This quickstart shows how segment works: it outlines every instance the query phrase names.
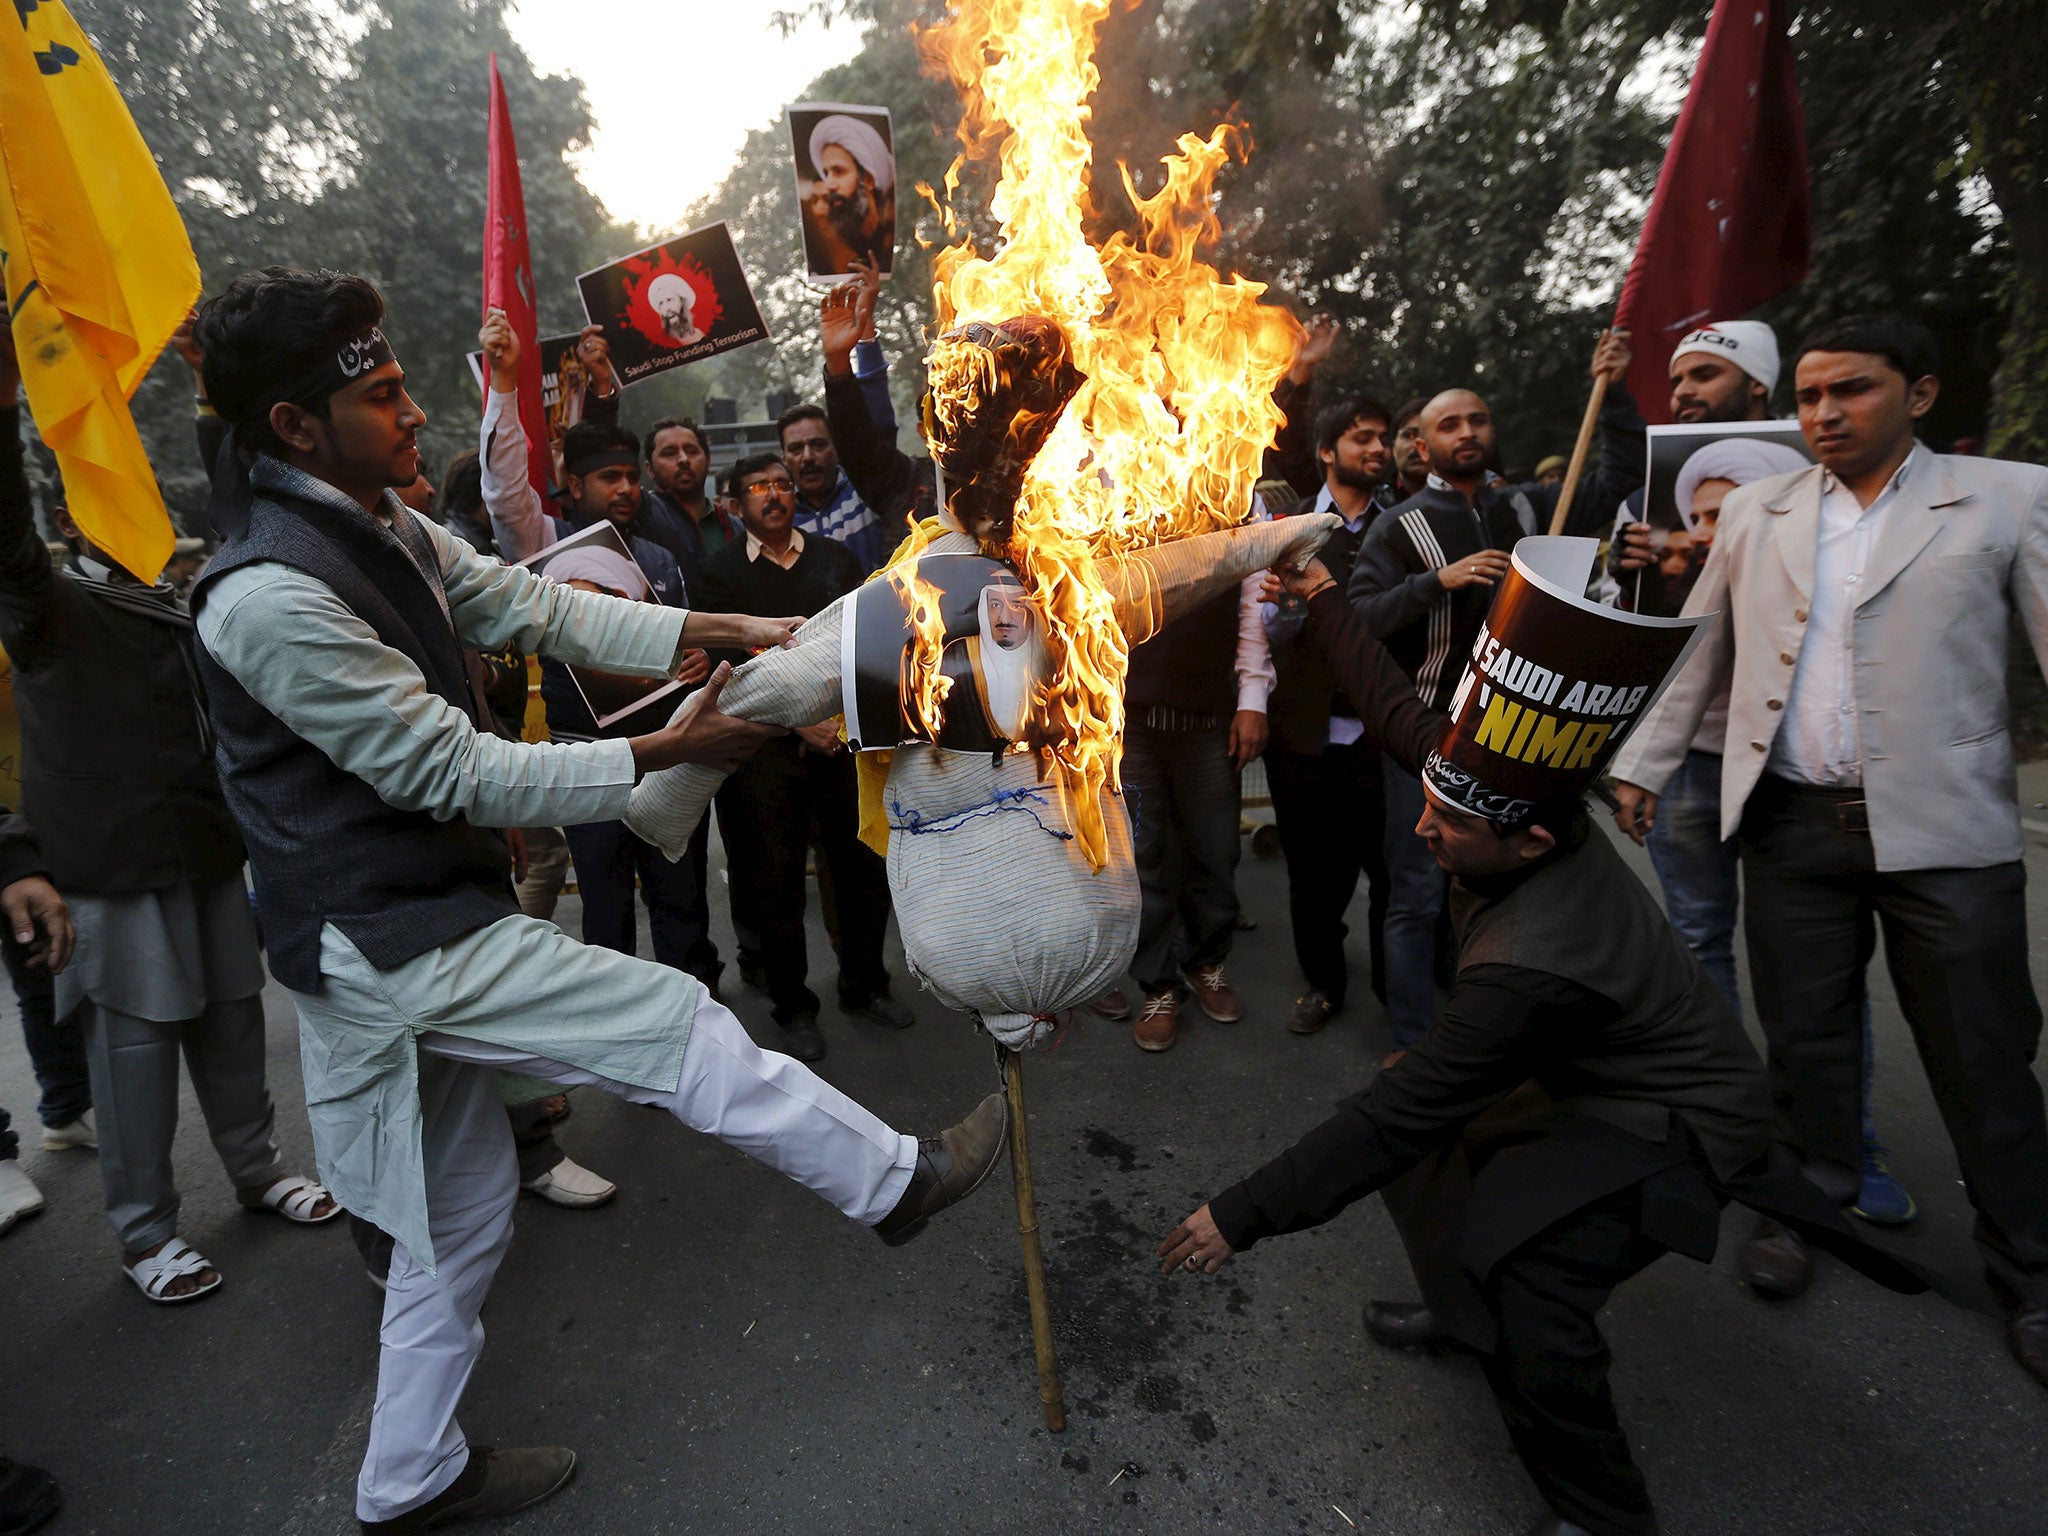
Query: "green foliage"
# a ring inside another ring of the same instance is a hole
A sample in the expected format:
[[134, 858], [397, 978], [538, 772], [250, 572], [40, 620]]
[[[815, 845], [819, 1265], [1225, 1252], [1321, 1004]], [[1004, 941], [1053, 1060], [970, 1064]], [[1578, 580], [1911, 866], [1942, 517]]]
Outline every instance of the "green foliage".
[[[276, 262], [360, 271], [380, 284], [390, 307], [389, 330], [430, 422], [422, 443], [432, 467], [472, 443], [480, 400], [464, 361], [479, 323], [487, 157], [488, 56], [497, 50], [519, 143], [543, 328], [570, 328], [581, 321], [573, 276], [628, 236], [613, 231], [564, 158], [590, 135], [590, 115], [579, 81], [538, 75], [503, 26], [507, 0], [171, 0], [147, 5], [73, 0], [72, 9], [102, 53], [183, 212], [209, 293], [240, 271]], [[205, 479], [192, 439], [192, 381], [183, 364], [167, 353], [134, 398], [136, 417], [178, 522], [195, 532], [204, 530]]]

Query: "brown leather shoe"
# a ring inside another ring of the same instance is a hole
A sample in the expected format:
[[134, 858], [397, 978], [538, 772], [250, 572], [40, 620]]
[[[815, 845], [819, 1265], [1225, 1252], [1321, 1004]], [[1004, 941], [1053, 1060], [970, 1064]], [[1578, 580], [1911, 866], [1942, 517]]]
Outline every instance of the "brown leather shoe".
[[1131, 1017], [1131, 1007], [1128, 997], [1121, 988], [1114, 987], [1086, 1004], [1089, 1009], [1104, 1019], [1121, 1022]]
[[1758, 1294], [1772, 1299], [1787, 1300], [1797, 1297], [1807, 1289], [1812, 1277], [1812, 1260], [1806, 1244], [1795, 1232], [1768, 1221], [1762, 1221], [1749, 1241], [1739, 1250], [1737, 1265], [1741, 1278]]
[[1312, 989], [1298, 999], [1286, 1025], [1290, 1032], [1299, 1035], [1308, 1035], [1316, 1032], [1325, 1026], [1338, 1010], [1327, 994], [1317, 989]]
[[932, 1216], [969, 1195], [988, 1177], [1005, 1143], [1008, 1126], [1008, 1101], [1003, 1093], [988, 1095], [968, 1116], [936, 1137], [922, 1139], [910, 1182], [894, 1208], [873, 1229], [885, 1244], [897, 1247], [918, 1235]]
[[404, 1536], [460, 1521], [492, 1518], [524, 1509], [558, 1492], [572, 1478], [577, 1460], [573, 1452], [563, 1447], [539, 1447], [498, 1451], [472, 1444], [467, 1464], [452, 1484], [427, 1503], [387, 1521], [359, 1521], [363, 1532]]
[[1179, 998], [1173, 990], [1147, 994], [1133, 1026], [1134, 1039], [1141, 1049], [1151, 1052], [1160, 1052], [1171, 1048], [1177, 1038]]
[[1241, 1001], [1228, 979], [1223, 964], [1218, 963], [1189, 970], [1187, 977], [1202, 1011], [1213, 1021], [1225, 1023], [1238, 1022], [1242, 1016]]

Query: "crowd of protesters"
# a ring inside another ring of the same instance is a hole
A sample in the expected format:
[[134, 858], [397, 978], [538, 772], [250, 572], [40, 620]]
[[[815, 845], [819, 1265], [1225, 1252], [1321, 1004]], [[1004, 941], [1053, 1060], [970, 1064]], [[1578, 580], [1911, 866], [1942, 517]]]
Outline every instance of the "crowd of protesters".
[[[2030, 975], [2004, 666], [2012, 619], [2048, 660], [2048, 495], [2040, 469], [1937, 454], [1915, 438], [1940, 377], [1932, 338], [1912, 320], [1874, 315], [1822, 326], [1784, 363], [1770, 327], [1735, 318], [1691, 332], [1670, 356], [1670, 413], [1680, 422], [1758, 421], [1791, 404], [1819, 472], [1729, 455], [1711, 551], [1688, 611], [1718, 613], [1696, 659], [1613, 765], [1621, 829], [1648, 844], [1670, 922], [1739, 1016], [1734, 940], [1740, 915], [1775, 1109], [1810, 1179], [1867, 1223], [1902, 1226], [1916, 1215], [1873, 1124], [1868, 974], [1876, 932], [1977, 1213], [1976, 1240], [2022, 1366], [2048, 1385], [2048, 1134], [2034, 1062], [2042, 1020]], [[7, 953], [50, 1155], [96, 1155], [120, 1266], [152, 1304], [192, 1303], [225, 1277], [180, 1236], [172, 1153], [181, 1062], [239, 1202], [306, 1226], [348, 1215], [372, 1283], [417, 1288], [420, 1261], [346, 1197], [347, 1170], [295, 1171], [280, 1160], [266, 1070], [265, 966], [295, 993], [341, 973], [327, 947], [251, 897], [244, 835], [217, 767], [228, 760], [219, 668], [187, 598], [205, 554], [188, 540], [155, 586], [134, 581], [54, 509], [64, 549], [44, 544], [24, 475], [11, 344], [0, 346], [0, 624], [22, 729], [22, 803], [0, 828]], [[1396, 1054], [1439, 1027], [1453, 960], [1453, 893], [1416, 772], [1391, 756], [1294, 595], [1254, 577], [1131, 652], [1122, 765], [1144, 907], [1130, 982], [1092, 1004], [1155, 1054], [1182, 1040], [1190, 1006], [1211, 1021], [1313, 1034], [1374, 997]], [[902, 451], [868, 273], [822, 300], [820, 396], [780, 414], [777, 451], [743, 455], [715, 477], [706, 431], [680, 417], [628, 432], [602, 332], [583, 334], [581, 416], [554, 443], [550, 495], [533, 485], [517, 398], [520, 342], [497, 311], [482, 326], [487, 385], [477, 445], [398, 493], [474, 560], [518, 564], [601, 524], [618, 538], [559, 569], [563, 584], [676, 611], [674, 682], [710, 693], [774, 623], [812, 616], [871, 577], [936, 500], [930, 461]], [[633, 957], [643, 920], [655, 963], [694, 975], [712, 1000], [765, 997], [761, 1043], [807, 1064], [824, 1058], [840, 1017], [911, 1027], [882, 859], [860, 841], [855, 763], [829, 724], [767, 739], [731, 775], [715, 804], [738, 962], [729, 972], [713, 938], [710, 819], [674, 863], [610, 814], [519, 825], [502, 839], [520, 914], [545, 922], [573, 878], [585, 945]], [[1357, 392], [1317, 398], [1316, 375], [1337, 328], [1316, 320], [1277, 396], [1288, 419], [1249, 517], [1334, 513], [1340, 525], [1318, 557], [1352, 612], [1431, 709], [1447, 705], [1519, 539], [1549, 530], [1565, 476], [1556, 456], [1519, 482], [1501, 475], [1493, 406], [1457, 380], [1425, 380], [1398, 410]], [[601, 696], [512, 624], [432, 684], [498, 741], [598, 742]], [[1592, 470], [1579, 480], [1564, 529], [1606, 541], [1610, 597], [1659, 558], [1642, 515], [1645, 428], [1625, 385], [1632, 338], [1601, 336], [1589, 372], [1608, 381]], [[1246, 1003], [1232, 980], [1245, 771], [1260, 763], [1270, 793], [1301, 991], [1285, 1014]], [[558, 1077], [508, 1115], [522, 1189], [571, 1210], [604, 1203], [618, 1187], [557, 1143], [569, 1083]], [[1813, 1278], [1807, 1239], [1767, 1218], [1741, 1249], [1740, 1273], [1763, 1296], [1796, 1296]], [[365, 1528], [394, 1530], [468, 1482], [365, 1465]], [[1537, 1457], [1596, 1456], [1605, 1373], [1593, 1387], [1556, 1386]], [[42, 1205], [0, 1107], [0, 1233]], [[38, 1473], [0, 1461], [0, 1527], [12, 1529], [51, 1494]], [[179, 339], [199, 386], [201, 453], [221, 462], [204, 327]], [[820, 1000], [804, 913], [812, 875], [830, 945], [838, 1014]], [[1921, 559], [1942, 519], [1967, 514], [1993, 531]], [[1418, 1342], [1414, 1319], [1380, 1316], [1384, 1342]], [[1628, 1512], [1558, 1531], [1650, 1529]], [[375, 935], [356, 935], [350, 962], [382, 968]], [[220, 616], [237, 573], [207, 571]], [[725, 616], [722, 628], [684, 631], [681, 614]], [[474, 1044], [450, 1060], [513, 1063]]]

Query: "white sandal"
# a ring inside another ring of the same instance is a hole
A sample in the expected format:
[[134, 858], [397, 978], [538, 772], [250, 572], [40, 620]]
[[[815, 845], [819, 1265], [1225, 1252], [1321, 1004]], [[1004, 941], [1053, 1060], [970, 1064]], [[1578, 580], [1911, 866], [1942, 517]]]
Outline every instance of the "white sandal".
[[324, 1215], [312, 1215], [322, 1201], [332, 1201], [331, 1195], [322, 1185], [301, 1176], [289, 1176], [274, 1183], [265, 1190], [257, 1204], [243, 1203], [245, 1209], [273, 1212], [297, 1224], [313, 1225], [328, 1222], [344, 1214], [338, 1204]]
[[165, 1294], [170, 1284], [180, 1278], [197, 1275], [214, 1266], [175, 1235], [153, 1254], [141, 1259], [131, 1266], [124, 1264], [123, 1271], [153, 1303], [172, 1305], [196, 1300], [221, 1287], [222, 1278], [217, 1271], [212, 1282], [188, 1293], [176, 1295]]

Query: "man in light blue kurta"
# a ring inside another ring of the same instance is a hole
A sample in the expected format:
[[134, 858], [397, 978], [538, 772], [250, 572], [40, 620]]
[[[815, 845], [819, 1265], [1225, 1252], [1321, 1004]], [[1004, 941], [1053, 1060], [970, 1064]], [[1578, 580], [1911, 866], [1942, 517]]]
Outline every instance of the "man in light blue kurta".
[[787, 641], [788, 623], [692, 613], [572, 590], [485, 557], [403, 507], [389, 489], [415, 477], [420, 414], [380, 330], [381, 298], [360, 278], [275, 270], [237, 280], [201, 317], [208, 395], [237, 434], [216, 470], [216, 517], [231, 536], [195, 591], [194, 610], [223, 783], [248, 845], [273, 972], [298, 1001], [309, 1114], [323, 1176], [341, 1203], [394, 1236], [377, 1400], [356, 1506], [365, 1530], [399, 1532], [520, 1508], [566, 1483], [575, 1458], [557, 1447], [471, 1456], [454, 1414], [483, 1340], [478, 1314], [509, 1237], [517, 1161], [497, 1093], [497, 1071], [602, 1089], [667, 1111], [778, 1169], [894, 1242], [980, 1183], [1000, 1150], [1006, 1121], [998, 1095], [942, 1136], [921, 1142], [897, 1132], [796, 1062], [755, 1048], [731, 1014], [684, 972], [578, 943], [512, 905], [500, 828], [620, 819], [637, 773], [681, 761], [735, 762], [766, 733], [716, 713], [717, 680], [662, 731], [633, 739], [530, 746], [480, 731], [460, 648], [523, 650], [639, 677], [672, 676], [686, 644], [758, 648]]

